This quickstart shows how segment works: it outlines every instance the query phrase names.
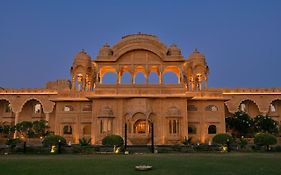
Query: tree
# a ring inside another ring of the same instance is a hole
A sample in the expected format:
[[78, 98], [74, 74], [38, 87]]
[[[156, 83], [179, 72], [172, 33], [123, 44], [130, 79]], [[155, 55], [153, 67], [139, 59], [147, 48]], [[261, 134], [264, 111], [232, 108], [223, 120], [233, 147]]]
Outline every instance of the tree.
[[253, 134], [254, 128], [254, 122], [253, 120], [247, 113], [239, 111], [240, 112], [237, 112], [232, 116], [226, 118], [226, 125], [228, 130], [231, 130], [232, 135], [239, 138], [242, 136], [248, 136]]
[[273, 145], [277, 143], [277, 140], [275, 136], [271, 134], [267, 133], [259, 133], [255, 135], [254, 142], [257, 145], [262, 146], [266, 146], [266, 150], [269, 150], [269, 145]]
[[3, 137], [8, 138], [12, 137], [15, 131], [15, 126], [13, 125], [9, 125], [2, 123], [4, 124], [0, 125], [0, 135], [1, 133]]
[[29, 138], [33, 136], [34, 134], [34, 132], [32, 130], [32, 122], [28, 121], [23, 121], [21, 122], [16, 124], [16, 131], [18, 131], [20, 135], [26, 138]]
[[46, 135], [46, 131], [48, 127], [47, 125], [47, 121], [43, 120], [38, 120], [40, 121], [35, 121], [31, 124], [33, 124], [32, 128], [34, 133], [36, 137], [41, 137]]
[[279, 128], [278, 123], [269, 116], [265, 116], [259, 115], [254, 118], [254, 123], [256, 132], [267, 132], [273, 134], [277, 134], [279, 132]]

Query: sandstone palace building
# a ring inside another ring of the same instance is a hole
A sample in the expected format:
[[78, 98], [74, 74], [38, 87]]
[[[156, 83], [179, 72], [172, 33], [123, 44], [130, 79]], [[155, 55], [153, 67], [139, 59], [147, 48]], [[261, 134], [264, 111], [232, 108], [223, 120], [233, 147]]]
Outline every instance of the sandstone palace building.
[[209, 69], [204, 55], [196, 49], [187, 57], [182, 56], [180, 49], [175, 45], [167, 46], [154, 35], [143, 34], [139, 33], [125, 36], [118, 42], [111, 47], [106, 44], [100, 49], [98, 55], [92, 59], [85, 51], [81, 51], [74, 57], [73, 64], [70, 69], [71, 80], [60, 80], [48, 82], [45, 89], [0, 89], [0, 122], [8, 124], [16, 124], [22, 121], [33, 121], [43, 119], [48, 121], [49, 130], [64, 137], [73, 143], [78, 143], [79, 138], [85, 137], [92, 138], [92, 144], [100, 144], [105, 135], [114, 134], [124, 137], [125, 131], [124, 126], [127, 122], [128, 130], [128, 144], [150, 144], [151, 122], [154, 126], [154, 138], [155, 144], [173, 144], [180, 143], [186, 138], [191, 138], [195, 142], [208, 143], [215, 134], [226, 132], [225, 117], [240, 110], [246, 112], [253, 117], [259, 114], [272, 116], [279, 123], [281, 119], [281, 88], [262, 88], [216, 89], [208, 87], [208, 79]]

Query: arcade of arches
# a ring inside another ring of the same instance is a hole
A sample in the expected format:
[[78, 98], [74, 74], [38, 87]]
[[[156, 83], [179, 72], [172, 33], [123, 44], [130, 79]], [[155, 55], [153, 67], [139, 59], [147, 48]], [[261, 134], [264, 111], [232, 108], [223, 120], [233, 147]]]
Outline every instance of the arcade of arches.
[[167, 46], [159, 40], [157, 36], [139, 33], [125, 36], [118, 42], [112, 46], [105, 44], [99, 51], [95, 58], [92, 58], [83, 50], [76, 55], [70, 70], [71, 75], [70, 80], [59, 80], [47, 83], [46, 89], [0, 89], [0, 124], [16, 124], [22, 121], [33, 121], [43, 119], [48, 121], [49, 129], [56, 134], [64, 136], [67, 140], [73, 143], [78, 143], [79, 138], [85, 137], [92, 138], [92, 144], [100, 144], [102, 139], [109, 134], [125, 135], [125, 122], [128, 127], [128, 144], [150, 144], [152, 122], [154, 126], [154, 138], [155, 144], [177, 144], [182, 142], [184, 138], [192, 137], [192, 142], [208, 143], [216, 133], [226, 133], [225, 122], [225, 117], [231, 115], [237, 111], [244, 111], [252, 117], [259, 115], [268, 115], [278, 122], [281, 122], [281, 88], [246, 88], [232, 89], [208, 88], [208, 81], [209, 69], [205, 56], [196, 49], [186, 58], [181, 54], [181, 50], [174, 44]]

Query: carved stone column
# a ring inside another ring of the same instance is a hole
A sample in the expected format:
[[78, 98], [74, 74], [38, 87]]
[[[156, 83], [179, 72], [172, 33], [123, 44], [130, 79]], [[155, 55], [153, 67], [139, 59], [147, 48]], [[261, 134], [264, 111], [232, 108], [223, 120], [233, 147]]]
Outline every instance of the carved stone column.
[[[19, 118], [19, 113], [21, 112], [16, 112], [15, 115], [15, 125], [18, 124]], [[17, 130], [16, 132], [15, 130], [14, 135], [13, 137], [16, 138], [17, 136]]]
[[47, 121], [47, 125], [49, 125], [50, 113], [45, 113], [45, 120]]

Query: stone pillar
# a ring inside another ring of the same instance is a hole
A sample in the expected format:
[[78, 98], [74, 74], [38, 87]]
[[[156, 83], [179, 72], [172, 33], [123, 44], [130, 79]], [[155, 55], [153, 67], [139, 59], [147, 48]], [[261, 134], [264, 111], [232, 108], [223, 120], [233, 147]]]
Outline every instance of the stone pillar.
[[50, 113], [45, 113], [45, 119], [47, 123], [47, 125], [49, 125]]
[[75, 75], [73, 75], [72, 78], [72, 88], [71, 86], [72, 90], [75, 90], [77, 88], [75, 87], [76, 85], [75, 81], [76, 83]]
[[82, 81], [82, 91], [85, 91], [86, 89], [86, 78], [87, 77], [83, 76]]
[[122, 76], [120, 70], [117, 74], [117, 83], [120, 84], [121, 84], [121, 78]]
[[[15, 125], [18, 124], [19, 118], [19, 112], [16, 112], [15, 115]], [[17, 132], [16, 130], [13, 137], [16, 138], [17, 136]]]

